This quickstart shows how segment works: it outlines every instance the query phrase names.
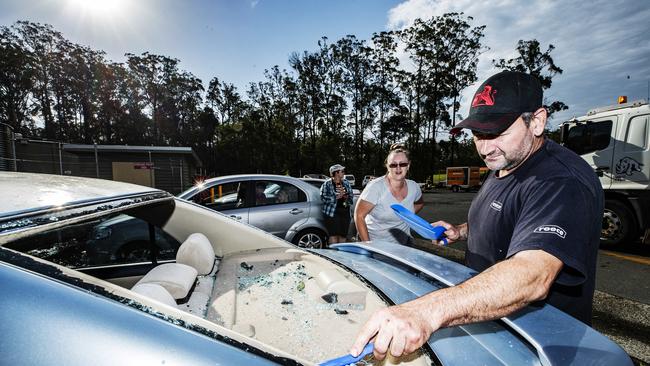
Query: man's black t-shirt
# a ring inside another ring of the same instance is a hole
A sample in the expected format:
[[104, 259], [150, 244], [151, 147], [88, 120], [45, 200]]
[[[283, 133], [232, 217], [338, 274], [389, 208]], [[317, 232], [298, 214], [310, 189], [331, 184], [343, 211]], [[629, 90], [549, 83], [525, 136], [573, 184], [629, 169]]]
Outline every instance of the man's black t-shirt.
[[577, 155], [548, 139], [542, 147], [513, 172], [501, 178], [495, 176], [494, 171], [488, 177], [471, 205], [468, 218], [469, 231], [466, 264], [477, 271], [482, 271], [499, 261], [506, 259], [521, 251], [541, 249], [563, 261], [564, 266], [545, 301], [590, 325], [591, 321], [597, 252], [602, 222], [603, 202], [603, 192], [599, 181], [591, 167]]

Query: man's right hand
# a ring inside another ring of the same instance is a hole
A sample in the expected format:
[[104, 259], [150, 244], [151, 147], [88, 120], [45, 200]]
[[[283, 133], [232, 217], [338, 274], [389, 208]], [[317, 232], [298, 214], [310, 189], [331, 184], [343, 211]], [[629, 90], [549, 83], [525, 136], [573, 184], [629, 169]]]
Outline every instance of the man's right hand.
[[389, 351], [393, 357], [399, 357], [405, 354], [409, 354], [420, 348], [429, 338], [432, 333], [440, 327], [436, 313], [424, 297], [399, 305], [393, 306], [376, 311], [361, 329], [349, 353], [356, 357], [368, 342], [374, 338], [374, 357], [378, 360], [383, 360]]
[[[449, 223], [445, 221], [438, 221], [431, 224], [433, 226], [443, 226], [446, 230], [444, 233], [446, 237], [449, 244], [461, 240], [467, 240], [467, 224], [454, 225]], [[437, 241], [433, 241], [434, 244], [439, 245], [443, 245], [442, 239]]]

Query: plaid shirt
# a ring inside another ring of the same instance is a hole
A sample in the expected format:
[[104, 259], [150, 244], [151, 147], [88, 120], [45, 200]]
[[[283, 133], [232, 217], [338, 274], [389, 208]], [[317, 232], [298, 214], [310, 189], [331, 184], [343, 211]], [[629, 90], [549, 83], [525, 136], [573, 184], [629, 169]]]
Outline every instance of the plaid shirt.
[[[337, 203], [335, 187], [333, 181], [330, 177], [322, 185], [320, 189], [320, 196], [323, 203], [322, 207], [322, 211], [326, 216], [330, 217], [334, 217]], [[348, 195], [347, 198], [347, 202], [350, 207], [352, 206], [353, 198], [353, 192], [350, 183], [346, 179], [342, 179], [342, 183]]]

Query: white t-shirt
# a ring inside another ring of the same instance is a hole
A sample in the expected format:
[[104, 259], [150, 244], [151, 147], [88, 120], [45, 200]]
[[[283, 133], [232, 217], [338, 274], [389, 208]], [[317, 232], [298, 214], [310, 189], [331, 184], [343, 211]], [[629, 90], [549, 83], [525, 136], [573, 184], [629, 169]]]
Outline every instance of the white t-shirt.
[[369, 235], [371, 241], [377, 240], [395, 242], [393, 243], [405, 244], [408, 239], [405, 235], [410, 236], [410, 227], [394, 213], [390, 206], [397, 203], [414, 212], [414, 202], [420, 200], [422, 196], [421, 189], [415, 181], [406, 179], [408, 193], [406, 197], [400, 202], [392, 195], [386, 177], [382, 176], [368, 183], [366, 187], [361, 193], [360, 198], [374, 205], [373, 209], [369, 212], [365, 219]]

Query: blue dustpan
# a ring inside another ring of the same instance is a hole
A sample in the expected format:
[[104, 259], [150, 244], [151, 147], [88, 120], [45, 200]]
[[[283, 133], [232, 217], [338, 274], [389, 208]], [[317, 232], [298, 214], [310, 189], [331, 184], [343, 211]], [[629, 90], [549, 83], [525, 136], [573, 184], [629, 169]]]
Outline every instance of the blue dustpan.
[[355, 357], [349, 354], [333, 359], [324, 362], [319, 364], [318, 366], [343, 366], [356, 363], [374, 351], [374, 347], [373, 343], [370, 343], [365, 346], [363, 350], [359, 356]]
[[437, 226], [435, 227], [425, 220], [400, 204], [394, 204], [390, 206], [398, 217], [408, 224], [411, 229], [412, 229], [424, 238], [431, 240], [442, 240], [444, 245], [448, 244], [447, 239], [443, 236], [446, 229], [442, 226]]

